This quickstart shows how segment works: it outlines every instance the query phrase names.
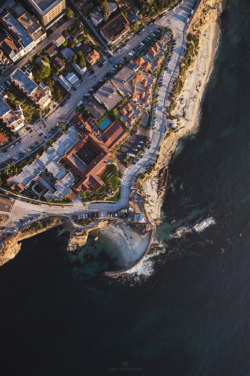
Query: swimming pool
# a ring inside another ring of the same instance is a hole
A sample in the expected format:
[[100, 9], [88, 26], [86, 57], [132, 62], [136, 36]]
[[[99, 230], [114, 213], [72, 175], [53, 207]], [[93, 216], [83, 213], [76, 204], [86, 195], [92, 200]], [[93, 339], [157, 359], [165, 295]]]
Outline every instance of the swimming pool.
[[109, 117], [105, 117], [101, 122], [99, 125], [99, 127], [101, 130], [102, 131], [103, 131], [108, 127], [111, 122], [111, 119]]

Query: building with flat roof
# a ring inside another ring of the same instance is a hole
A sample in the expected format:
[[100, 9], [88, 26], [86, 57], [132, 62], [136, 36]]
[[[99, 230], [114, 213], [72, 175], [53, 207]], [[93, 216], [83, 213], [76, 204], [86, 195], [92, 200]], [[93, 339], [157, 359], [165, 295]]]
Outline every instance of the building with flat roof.
[[19, 22], [33, 39], [35, 44], [36, 45], [40, 43], [41, 41], [45, 39], [46, 35], [46, 33], [42, 30], [41, 26], [36, 18], [32, 15], [30, 15], [26, 10], [18, 19]]
[[8, 34], [4, 34], [0, 35], [0, 48], [4, 53], [10, 59], [14, 62], [18, 61], [23, 55], [24, 57], [24, 49], [17, 44]]
[[129, 34], [130, 30], [130, 26], [129, 22], [123, 13], [124, 12], [120, 12], [108, 20], [100, 29], [100, 31], [103, 37], [108, 43], [112, 45], [121, 41]]
[[17, 113], [15, 113], [13, 109], [12, 109], [1, 95], [0, 96], [0, 119], [2, 119], [3, 123], [14, 132], [18, 131], [18, 130], [24, 126], [23, 118]]
[[42, 84], [38, 85], [34, 82], [28, 74], [23, 72], [18, 68], [13, 72], [10, 76], [11, 81], [21, 90], [37, 105], [43, 110], [51, 103], [51, 93], [49, 88]]
[[35, 44], [32, 37], [30, 36], [22, 26], [9, 12], [6, 11], [0, 14], [0, 21], [2, 25], [5, 29], [13, 38], [23, 49], [25, 54], [29, 52], [34, 48]]
[[64, 15], [66, 8], [66, 0], [26, 0], [26, 1], [32, 8], [45, 28], [49, 28], [51, 26], [59, 19]]
[[98, 91], [93, 94], [95, 98], [99, 103], [104, 105], [108, 111], [110, 110], [117, 105], [117, 104], [122, 98], [114, 86], [115, 85], [112, 85], [111, 81], [107, 81], [105, 84], [100, 87]]

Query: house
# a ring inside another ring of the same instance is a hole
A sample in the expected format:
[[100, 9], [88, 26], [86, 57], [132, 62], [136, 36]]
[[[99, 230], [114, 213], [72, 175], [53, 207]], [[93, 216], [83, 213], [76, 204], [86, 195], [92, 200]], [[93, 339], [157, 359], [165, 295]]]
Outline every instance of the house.
[[10, 59], [14, 62], [18, 61], [23, 55], [24, 57], [24, 49], [17, 44], [8, 34], [1, 34], [0, 37], [0, 48], [4, 53]]
[[89, 64], [93, 65], [94, 63], [100, 59], [100, 55], [99, 52], [94, 49], [86, 56], [86, 60], [90, 63]]
[[72, 72], [69, 72], [66, 76], [67, 81], [69, 82], [71, 86], [72, 86], [76, 85], [79, 81], [78, 77]]
[[133, 87], [130, 82], [136, 74], [138, 67], [135, 63], [129, 63], [115, 75], [112, 79], [112, 83], [123, 96], [131, 96], [133, 92]]
[[46, 33], [42, 30], [41, 26], [35, 16], [31, 15], [26, 11], [25, 11], [18, 17], [18, 21], [24, 28], [32, 38], [34, 40], [34, 44], [36, 45], [46, 38]]
[[78, 45], [76, 47], [78, 51], [82, 51], [83, 55], [85, 56], [92, 50], [92, 46], [88, 43], [87, 42], [83, 42]]
[[45, 50], [45, 51], [48, 55], [50, 57], [54, 56], [57, 52], [56, 48], [55, 47], [52, 43], [50, 43]]
[[72, 86], [66, 79], [63, 75], [59, 75], [57, 78], [58, 81], [65, 90], [69, 92], [71, 90]]
[[94, 94], [95, 99], [101, 104], [103, 104], [109, 112], [113, 107], [117, 106], [116, 105], [122, 98], [114, 86], [111, 82], [112, 81], [108, 81], [98, 89]]
[[26, 31], [22, 26], [8, 11], [5, 11], [0, 14], [0, 22], [3, 27], [8, 33], [15, 41], [24, 51], [24, 54], [26, 54], [32, 50], [35, 46], [34, 40], [33, 39]]
[[74, 53], [70, 48], [67, 47], [65, 48], [61, 51], [61, 53], [63, 56], [67, 61], [71, 61], [73, 57]]
[[65, 68], [65, 64], [62, 58], [61, 58], [57, 56], [58, 57], [53, 58], [52, 61], [53, 63], [59, 71], [61, 71]]
[[136, 64], [140, 67], [142, 67], [145, 62], [146, 62], [143, 57], [138, 57], [135, 61]]
[[76, 63], [72, 63], [73, 68], [75, 69], [78, 74], [82, 75], [87, 71], [87, 67], [86, 66], [82, 67], [81, 67], [77, 64]]
[[87, 102], [86, 107], [87, 109], [93, 117], [94, 119], [98, 120], [105, 114], [105, 110], [103, 108], [95, 99], [92, 98]]
[[59, 33], [54, 37], [53, 41], [55, 45], [57, 48], [61, 46], [65, 41], [65, 39], [61, 33]]
[[51, 93], [50, 89], [41, 83], [38, 86], [32, 79], [30, 74], [30, 76], [26, 73], [22, 72], [18, 67], [10, 76], [11, 82], [12, 82], [21, 90], [37, 105], [43, 110], [51, 103]]
[[104, 16], [103, 15], [97, 7], [92, 13], [90, 17], [91, 19], [91, 20], [95, 26], [97, 26], [104, 20]]
[[3, 134], [3, 133], [0, 132], [0, 144], [4, 144], [7, 140]]
[[18, 131], [18, 130], [24, 126], [23, 118], [14, 112], [13, 110], [8, 104], [2, 96], [0, 94], [0, 119], [2, 119], [3, 123], [14, 132]]
[[111, 18], [100, 28], [100, 32], [103, 37], [109, 44], [113, 45], [113, 44], [121, 42], [129, 34], [130, 30], [130, 25], [123, 12], [121, 12], [116, 15], [115, 15]]
[[108, 9], [110, 13], [110, 14], [116, 11], [117, 7], [117, 4], [114, 2], [108, 2], [107, 5]]
[[72, 32], [71, 33], [71, 37], [72, 41], [78, 40], [78, 37], [83, 34], [84, 34], [84, 29], [81, 24], [78, 24], [78, 23], [74, 25], [74, 28]]

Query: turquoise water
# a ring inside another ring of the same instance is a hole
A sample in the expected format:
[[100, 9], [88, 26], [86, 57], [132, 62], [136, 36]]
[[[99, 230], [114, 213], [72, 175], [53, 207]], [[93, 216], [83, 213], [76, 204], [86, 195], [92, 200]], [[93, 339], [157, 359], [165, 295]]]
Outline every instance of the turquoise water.
[[[249, 130], [250, 108], [250, 22], [250, 2], [246, 0], [228, 0], [223, 17], [223, 29], [214, 69], [204, 97], [199, 133], [182, 141], [171, 163], [168, 187], [163, 206], [162, 223], [158, 228], [157, 236], [166, 248], [166, 252], [151, 260], [154, 272], [148, 280], [112, 280], [103, 276], [103, 270], [109, 269], [111, 261], [108, 256], [110, 245], [103, 238], [96, 241], [91, 236], [87, 245], [77, 254], [66, 253], [66, 238], [62, 236], [58, 238], [54, 230], [24, 241], [21, 252], [11, 261], [0, 268], [0, 296], [1, 370], [3, 375], [62, 376], [103, 376], [139, 374], [145, 376], [250, 376], [250, 272], [250, 223], [249, 219], [250, 183], [250, 134]], [[170, 238], [170, 234], [177, 228], [204, 222], [211, 217], [216, 221], [202, 231], [183, 234], [180, 238]]]
[[106, 117], [106, 118], [102, 120], [103, 121], [99, 124], [99, 128], [103, 131], [108, 127], [111, 122], [111, 121], [109, 117]]

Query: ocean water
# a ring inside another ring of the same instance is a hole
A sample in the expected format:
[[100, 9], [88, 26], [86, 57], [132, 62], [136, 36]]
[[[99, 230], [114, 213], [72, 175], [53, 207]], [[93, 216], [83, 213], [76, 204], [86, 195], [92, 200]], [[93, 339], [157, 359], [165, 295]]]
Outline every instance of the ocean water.
[[58, 238], [55, 230], [24, 241], [20, 252], [14, 260], [0, 268], [0, 334], [1, 374], [6, 375], [44, 375], [103, 376], [128, 374], [186, 376], [250, 376], [250, 283], [249, 162], [250, 140], [249, 136], [250, 108], [250, 2], [246, 0], [227, 0], [222, 22], [222, 33], [213, 71], [204, 97], [199, 132], [181, 142], [172, 160], [168, 187], [162, 210], [162, 223], [157, 230], [158, 241], [164, 246], [155, 258], [148, 258], [137, 275], [128, 275], [126, 279], [114, 280], [103, 277], [102, 273], [115, 261], [110, 258], [109, 245], [103, 238], [96, 241], [91, 237], [86, 247], [77, 255], [65, 253], [66, 239], [63, 235]]

